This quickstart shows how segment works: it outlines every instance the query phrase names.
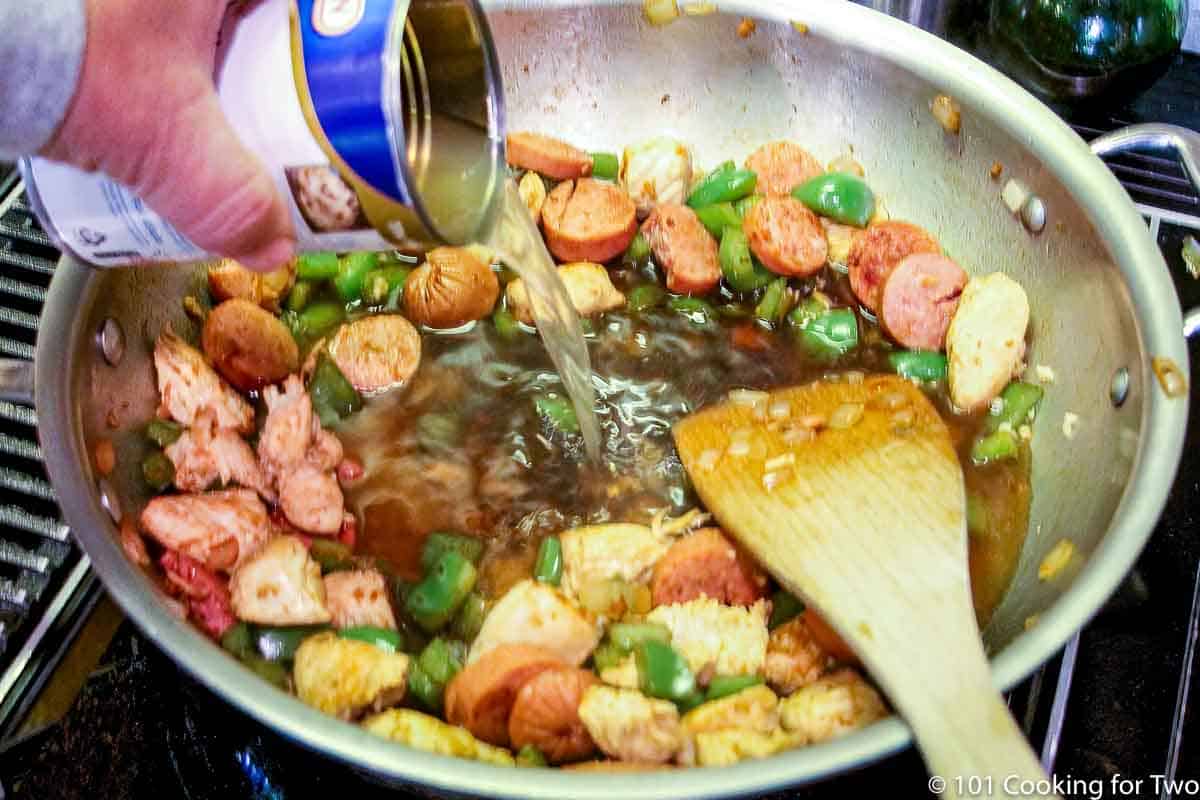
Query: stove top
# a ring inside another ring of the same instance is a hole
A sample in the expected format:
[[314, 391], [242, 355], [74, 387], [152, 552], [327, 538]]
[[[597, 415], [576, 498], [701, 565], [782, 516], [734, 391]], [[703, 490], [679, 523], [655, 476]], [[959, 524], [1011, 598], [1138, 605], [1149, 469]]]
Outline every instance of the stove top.
[[[220, 701], [179, 668], [126, 620], [107, 598], [100, 598], [82, 555], [68, 544], [43, 565], [37, 597], [17, 615], [0, 594], [0, 798], [171, 798], [277, 800], [348, 790], [363, 798], [424, 795], [379, 788], [348, 767], [302, 749]], [[1193, 391], [1187, 446], [1165, 513], [1132, 573], [1090, 624], [1057, 656], [1009, 695], [1010, 706], [1051, 772], [1072, 783], [1067, 796], [1173, 798], [1200, 796], [1200, 656], [1196, 651], [1200, 618], [1200, 407]], [[1165, 256], [1184, 307], [1200, 306], [1200, 282], [1186, 271], [1180, 252], [1185, 236], [1200, 237], [1200, 199], [1175, 160], [1131, 154], [1108, 162], [1142, 211]], [[1200, 126], [1200, 56], [1181, 53], [1151, 90], [1116, 109], [1059, 109], [1086, 139], [1121, 125], [1150, 120]], [[35, 327], [40, 296], [11, 299], [12, 267], [52, 258], [17, 198], [15, 212], [5, 206], [6, 184], [0, 179], [0, 265], [0, 325], [14, 320]], [[911, 749], [851, 775], [775, 796], [819, 800], [880, 793], [904, 797], [926, 796], [926, 773]], [[0, 591], [16, 557], [6, 543], [29, 541], [29, 514], [42, 521], [45, 533], [65, 532], [51, 503], [0, 466], [0, 502], [26, 514], [0, 514]], [[4, 424], [33, 425], [33, 417], [0, 404], [0, 453], [21, 455], [28, 476], [40, 480], [36, 445], [22, 445]]]

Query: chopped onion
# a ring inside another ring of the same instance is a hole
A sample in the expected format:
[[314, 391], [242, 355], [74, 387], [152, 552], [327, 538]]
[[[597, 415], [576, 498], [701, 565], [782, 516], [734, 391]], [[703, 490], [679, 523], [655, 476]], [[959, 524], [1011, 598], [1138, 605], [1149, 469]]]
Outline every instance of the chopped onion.
[[1002, 190], [1001, 197], [1006, 207], [1014, 214], [1019, 213], [1020, 209], [1024, 206], [1030, 194], [1029, 190], [1019, 181], [1015, 179], [1010, 179], [1005, 185]]
[[1064, 413], [1062, 425], [1062, 433], [1068, 439], [1073, 439], [1077, 432], [1080, 420], [1080, 416], [1070, 411]]
[[1038, 364], [1035, 368], [1036, 375], [1039, 382], [1045, 384], [1053, 384], [1055, 381], [1055, 372], [1050, 366]]
[[815, 437], [814, 430], [803, 427], [793, 426], [784, 431], [781, 437], [784, 442], [788, 444], [797, 444], [812, 441]]
[[907, 396], [899, 392], [891, 392], [881, 396], [879, 399], [882, 406], [887, 409], [893, 410], [902, 408], [908, 404], [908, 400]]
[[1038, 569], [1038, 578], [1042, 581], [1048, 581], [1059, 575], [1068, 564], [1075, 552], [1075, 545], [1071, 540], [1063, 538], [1059, 540], [1041, 562]]
[[798, 420], [799, 424], [805, 428], [812, 430], [823, 427], [827, 424], [827, 420], [823, 415], [817, 414], [810, 414], [802, 417]]
[[852, 385], [863, 384], [865, 377], [865, 373], [855, 370], [853, 371], [849, 371], [845, 373], [845, 379], [847, 383]]
[[912, 408], [898, 410], [892, 417], [892, 421], [898, 425], [905, 426], [911, 425], [915, 419], [915, 415]]
[[865, 176], [865, 171], [861, 164], [855, 160], [852, 156], [845, 154], [836, 158], [827, 165], [827, 171], [833, 173], [839, 173], [852, 174], [861, 178]]
[[703, 16], [710, 15], [716, 12], [717, 8], [716, 4], [707, 0], [700, 0], [696, 2], [685, 3], [683, 7], [683, 13], [689, 16]]
[[743, 457], [749, 454], [751, 448], [749, 440], [739, 439], [733, 441], [729, 446], [727, 451], [730, 456], [735, 457]]
[[1004, 406], [1004, 400], [998, 396], [991, 400], [989, 407], [989, 413], [994, 416], [998, 416], [1003, 412]]
[[864, 412], [864, 406], [859, 403], [844, 403], [836, 408], [829, 418], [828, 425], [831, 429], [846, 429], [854, 425], [861, 420]]
[[704, 471], [710, 471], [714, 469], [720, 458], [720, 450], [714, 448], [710, 448], [701, 452], [698, 461], [698, 467]]
[[786, 453], [772, 458], [765, 462], [764, 469], [768, 471], [775, 471], [795, 463], [795, 453]]
[[1193, 236], [1189, 235], [1184, 238], [1181, 254], [1187, 269], [1192, 278], [1196, 279], [1200, 279], [1200, 245]]
[[961, 126], [961, 109], [958, 103], [946, 94], [938, 94], [931, 103], [931, 110], [933, 115], [946, 132], [953, 134], [959, 134]]
[[680, 12], [676, 0], [644, 0], [643, 9], [646, 19], [652, 24], [658, 26], [666, 25], [678, 18]]
[[762, 479], [762, 483], [765, 490], [769, 492], [782, 482], [784, 475], [782, 472], [773, 472], [765, 472]]
[[785, 419], [790, 416], [791, 410], [790, 404], [785, 401], [777, 401], [772, 403], [769, 409], [769, 416], [773, 419], [777, 420], [781, 419]]
[[754, 407], [766, 401], [770, 397], [767, 392], [758, 390], [738, 389], [734, 389], [729, 392], [728, 396], [730, 401], [736, 405], [747, 407]]

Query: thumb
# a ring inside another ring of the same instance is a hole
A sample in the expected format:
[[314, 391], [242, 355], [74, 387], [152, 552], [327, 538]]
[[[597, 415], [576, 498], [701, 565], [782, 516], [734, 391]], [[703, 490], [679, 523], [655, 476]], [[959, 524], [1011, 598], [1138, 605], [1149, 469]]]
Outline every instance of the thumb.
[[241, 143], [224, 114], [210, 79], [204, 78], [189, 94], [191, 99], [179, 105], [152, 137], [133, 182], [135, 189], [148, 204], [200, 247], [235, 259], [252, 269], [267, 270], [280, 266], [293, 256], [295, 249], [294, 231], [285, 201], [260, 160]]

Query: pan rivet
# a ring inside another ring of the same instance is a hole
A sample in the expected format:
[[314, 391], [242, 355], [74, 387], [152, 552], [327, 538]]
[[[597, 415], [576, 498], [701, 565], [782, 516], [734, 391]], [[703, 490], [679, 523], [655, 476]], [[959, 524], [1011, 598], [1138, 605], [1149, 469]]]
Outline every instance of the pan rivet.
[[101, 325], [97, 333], [97, 342], [103, 356], [108, 364], [115, 367], [120, 363], [125, 352], [125, 339], [123, 331], [119, 323], [111, 318], [106, 318]]
[[1129, 390], [1129, 374], [1128, 369], [1124, 367], [1120, 367], [1114, 373], [1110, 383], [1110, 400], [1115, 408], [1119, 408], [1123, 405], [1127, 398]]
[[1023, 223], [1028, 230], [1033, 233], [1039, 233], [1044, 229], [1046, 222], [1046, 210], [1043, 202], [1035, 195], [1030, 195], [1020, 209], [1020, 216]]
[[99, 494], [100, 503], [109, 514], [113, 521], [119, 524], [122, 517], [122, 513], [120, 502], [112, 485], [105, 479], [100, 479], [97, 483]]

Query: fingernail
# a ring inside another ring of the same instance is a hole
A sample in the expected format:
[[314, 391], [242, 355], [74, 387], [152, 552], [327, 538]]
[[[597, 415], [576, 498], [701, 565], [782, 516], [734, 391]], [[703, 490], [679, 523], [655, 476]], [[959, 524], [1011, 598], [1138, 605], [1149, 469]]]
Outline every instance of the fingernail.
[[251, 253], [238, 256], [236, 260], [248, 268], [258, 271], [269, 271], [281, 267], [295, 255], [296, 241], [290, 238], [279, 238], [267, 245]]

